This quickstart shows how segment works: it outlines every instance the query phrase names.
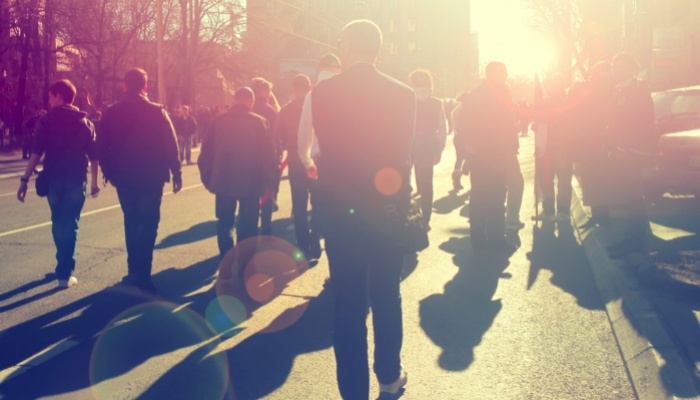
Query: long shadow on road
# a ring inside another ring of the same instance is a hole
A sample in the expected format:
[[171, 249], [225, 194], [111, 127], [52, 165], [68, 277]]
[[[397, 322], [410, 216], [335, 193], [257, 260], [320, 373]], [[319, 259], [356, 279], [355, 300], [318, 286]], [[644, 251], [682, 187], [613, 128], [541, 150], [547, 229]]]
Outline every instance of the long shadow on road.
[[443, 349], [438, 361], [441, 368], [450, 371], [461, 371], [467, 369], [474, 359], [474, 348], [480, 343], [483, 336], [489, 329], [502, 307], [501, 299], [493, 299], [499, 280], [508, 276], [503, 273], [509, 264], [508, 257], [482, 254], [477, 255], [472, 252], [468, 237], [458, 238], [454, 237], [440, 246], [443, 251], [454, 254], [453, 262], [460, 269], [453, 279], [445, 285], [443, 293], [432, 295], [420, 301], [420, 325], [433, 342]]

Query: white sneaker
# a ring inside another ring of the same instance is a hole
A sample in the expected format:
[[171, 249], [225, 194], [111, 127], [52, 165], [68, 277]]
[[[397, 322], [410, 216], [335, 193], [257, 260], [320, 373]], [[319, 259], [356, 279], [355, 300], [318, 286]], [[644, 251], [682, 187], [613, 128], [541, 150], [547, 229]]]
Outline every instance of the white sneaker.
[[63, 280], [58, 280], [58, 285], [57, 283], [58, 288], [65, 289], [69, 288], [77, 284], [78, 282], [77, 277], [76, 279], [73, 275], [69, 279]]
[[395, 394], [399, 393], [399, 392], [407, 383], [407, 374], [405, 370], [401, 367], [400, 375], [398, 379], [394, 382], [390, 384], [381, 384], [381, 382], [379, 386], [380, 390], [380, 393]]

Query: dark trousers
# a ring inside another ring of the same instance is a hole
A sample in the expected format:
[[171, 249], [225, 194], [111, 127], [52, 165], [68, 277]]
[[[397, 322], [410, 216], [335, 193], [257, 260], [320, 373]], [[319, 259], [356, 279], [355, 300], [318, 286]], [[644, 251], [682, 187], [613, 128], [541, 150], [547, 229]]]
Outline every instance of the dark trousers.
[[179, 156], [181, 164], [183, 162], [191, 163], [191, 158], [192, 140], [191, 136], [178, 136]]
[[643, 192], [643, 164], [634, 160], [621, 160], [616, 166], [620, 169], [620, 174], [624, 181], [620, 186], [625, 190], [624, 204], [626, 225], [627, 225], [623, 245], [626, 249], [633, 252], [645, 252], [646, 236], [649, 229], [649, 222]]
[[431, 218], [434, 194], [433, 186], [434, 164], [429, 164], [425, 165], [421, 164], [415, 164], [414, 169], [415, 177], [417, 189], [421, 197], [421, 209], [425, 223], [428, 224]]
[[293, 216], [294, 216], [295, 235], [298, 247], [305, 252], [315, 252], [320, 250], [320, 239], [318, 234], [309, 226], [309, 214], [308, 209], [309, 201], [312, 196], [314, 182], [307, 177], [303, 164], [290, 162], [288, 166], [289, 170], [289, 179], [291, 191]]
[[[260, 234], [262, 235], [271, 236], [273, 232], [272, 231], [272, 215], [274, 211], [274, 202], [276, 199], [276, 194], [271, 198], [259, 198], [258, 200], [259, 204], [262, 200], [262, 205], [259, 205], [260, 223]], [[257, 226], [257, 220], [256, 223]]]
[[554, 184], [555, 176], [557, 181], [556, 212], [570, 214], [572, 194], [573, 163], [570, 158], [560, 152], [554, 152], [545, 156], [542, 160], [542, 170], [547, 172], [547, 176], [543, 177], [544, 182], [542, 186], [543, 190], [543, 210], [545, 214], [554, 214], [555, 210], [555, 186]]
[[66, 280], [71, 277], [75, 268], [80, 214], [86, 198], [86, 181], [82, 179], [52, 179], [49, 185], [49, 190], [47, 197], [51, 212], [52, 234], [56, 249], [56, 255], [57, 265], [55, 269], [56, 278], [60, 280]]
[[[234, 244], [232, 236], [232, 231], [235, 224], [237, 235], [237, 243], [257, 235], [257, 223], [260, 210], [258, 196], [238, 197], [217, 194], [215, 197], [215, 213], [217, 220], [217, 242], [222, 259]], [[239, 203], [240, 207], [238, 214], [238, 223], [236, 224], [236, 213]]]
[[333, 338], [337, 367], [337, 379], [341, 395], [344, 399], [363, 400], [369, 397], [369, 374], [366, 318], [369, 304], [372, 310], [372, 322], [374, 330], [374, 371], [380, 383], [387, 384], [397, 380], [401, 370], [400, 355], [403, 337], [400, 278], [404, 255], [385, 238], [380, 236], [356, 215], [335, 215], [328, 231], [324, 233], [331, 279], [333, 283], [334, 309]]
[[145, 187], [137, 187], [121, 186], [117, 187], [117, 193], [124, 216], [124, 223], [127, 254], [128, 274], [135, 281], [146, 282], [150, 281], [151, 277], [153, 254], [160, 217], [160, 209], [163, 192], [163, 183]]
[[470, 218], [470, 232], [472, 243], [478, 246], [491, 242], [497, 242], [505, 239], [505, 204], [507, 184], [507, 163], [505, 159], [501, 160], [486, 159], [475, 157], [472, 164], [471, 173]]
[[520, 212], [522, 204], [524, 192], [524, 178], [522, 174], [517, 154], [509, 156], [507, 163], [507, 187], [506, 210], [506, 222], [510, 224], [516, 224], [520, 223]]

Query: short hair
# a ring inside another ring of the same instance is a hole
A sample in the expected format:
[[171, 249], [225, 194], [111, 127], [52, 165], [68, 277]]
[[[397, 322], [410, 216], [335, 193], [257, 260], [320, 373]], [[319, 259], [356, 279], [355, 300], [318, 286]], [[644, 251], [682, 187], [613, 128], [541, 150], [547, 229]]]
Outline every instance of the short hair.
[[317, 70], [328, 69], [341, 69], [341, 63], [339, 59], [336, 55], [332, 53], [328, 53], [320, 58], [317, 66]]
[[411, 86], [418, 88], [424, 88], [433, 89], [434, 84], [433, 82], [433, 78], [431, 74], [428, 70], [424, 69], [416, 69], [409, 74], [409, 79]]
[[243, 87], [236, 90], [234, 95], [234, 99], [237, 103], [241, 103], [255, 100], [255, 95], [252, 89], [248, 87]]
[[487, 64], [485, 71], [486, 76], [488, 77], [494, 74], [507, 73], [507, 69], [504, 63], [496, 61]]
[[382, 32], [378, 25], [372, 21], [364, 19], [360, 19], [349, 22], [341, 31], [341, 42], [345, 42], [349, 46], [356, 52], [362, 55], [376, 57], [379, 55], [382, 45]]
[[251, 80], [249, 88], [254, 92], [252, 93], [259, 94], [268, 93], [271, 91], [273, 86], [271, 82], [262, 77], [256, 77]]
[[310, 90], [311, 84], [310, 78], [306, 75], [302, 74], [298, 74], [293, 78], [292, 85], [293, 90], [298, 92], [302, 92]]
[[76, 88], [70, 80], [66, 79], [62, 79], [57, 81], [50, 85], [49, 91], [53, 96], [60, 95], [66, 104], [72, 104], [76, 96], [77, 92]]
[[135, 91], [141, 91], [145, 89], [147, 85], [147, 75], [146, 71], [140, 68], [133, 68], [125, 73], [124, 78], [124, 82], [128, 90]]

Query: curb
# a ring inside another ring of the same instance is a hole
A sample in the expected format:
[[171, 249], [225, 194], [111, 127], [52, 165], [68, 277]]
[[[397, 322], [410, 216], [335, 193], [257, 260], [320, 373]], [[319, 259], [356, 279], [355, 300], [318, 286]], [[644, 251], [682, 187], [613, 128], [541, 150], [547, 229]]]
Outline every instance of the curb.
[[645, 298], [641, 284], [631, 269], [612, 262], [606, 252], [607, 239], [603, 230], [597, 227], [587, 230], [578, 228], [589, 218], [581, 200], [581, 188], [574, 178], [572, 213], [574, 228], [584, 249], [606, 309], [610, 323], [634, 390], [640, 400], [683, 399], [700, 399], [700, 391], [695, 383], [697, 379], [680, 352], [662, 320], [650, 302]]

